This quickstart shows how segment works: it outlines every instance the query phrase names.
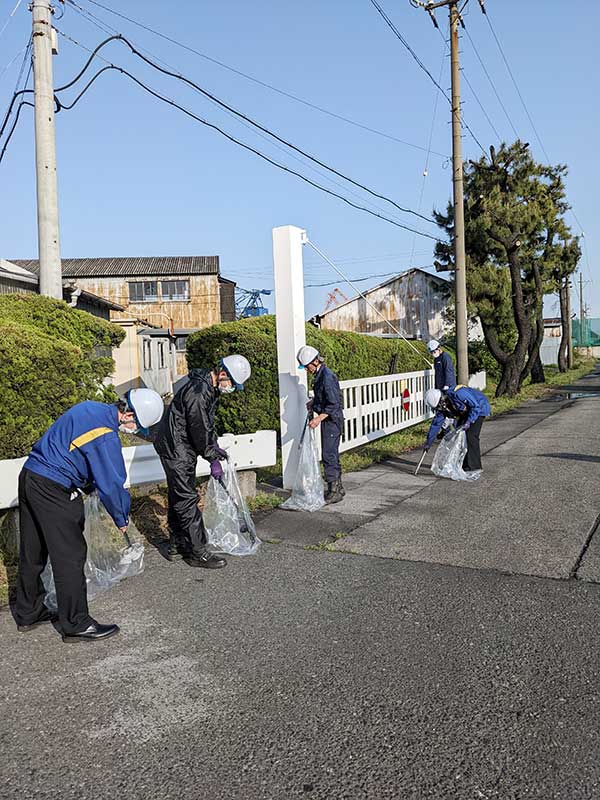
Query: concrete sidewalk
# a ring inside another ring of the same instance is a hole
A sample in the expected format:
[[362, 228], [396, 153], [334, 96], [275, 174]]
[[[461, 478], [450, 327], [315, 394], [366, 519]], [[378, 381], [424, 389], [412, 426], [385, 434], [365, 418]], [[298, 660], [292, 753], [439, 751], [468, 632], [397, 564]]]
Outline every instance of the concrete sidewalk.
[[[91, 611], [100, 621], [120, 623], [121, 635], [96, 645], [64, 645], [50, 625], [19, 635], [8, 612], [0, 612], [0, 797], [4, 800], [145, 800], [149, 797], [165, 800], [424, 800], [584, 800], [600, 798], [600, 585], [600, 553], [593, 526], [599, 503], [596, 488], [600, 461], [599, 398], [536, 402], [485, 425], [485, 471], [481, 483], [467, 486], [412, 474], [415, 461], [411, 455], [348, 477], [349, 495], [343, 503], [314, 515], [277, 511], [260, 522], [260, 533], [284, 542], [263, 545], [256, 557], [230, 559], [226, 570], [209, 572], [167, 562], [151, 549], [145, 573], [98, 598]], [[304, 548], [342, 531], [348, 535], [333, 545], [353, 552], [317, 551]], [[599, 374], [583, 383], [591, 393], [600, 388]]]
[[[417, 477], [413, 476], [420, 450], [343, 478], [348, 494], [342, 502], [307, 516], [278, 510], [261, 524], [260, 534], [267, 537], [279, 537], [292, 544], [306, 545], [345, 535], [330, 545], [334, 549], [358, 554], [558, 578], [575, 575], [600, 582], [600, 544], [589, 540], [600, 512], [596, 488], [600, 482], [600, 434], [597, 423], [600, 386], [600, 375], [596, 374], [542, 401], [532, 401], [513, 411], [485, 422], [482, 433], [484, 472], [479, 482], [467, 483], [437, 479], [424, 467]], [[582, 394], [582, 398], [572, 399], [570, 394]]]

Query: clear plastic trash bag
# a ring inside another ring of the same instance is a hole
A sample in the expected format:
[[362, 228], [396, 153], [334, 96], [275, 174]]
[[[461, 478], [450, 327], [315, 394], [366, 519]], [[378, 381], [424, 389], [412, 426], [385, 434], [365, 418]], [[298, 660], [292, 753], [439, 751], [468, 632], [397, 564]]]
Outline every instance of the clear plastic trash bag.
[[[123, 579], [141, 574], [144, 568], [144, 547], [142, 537], [134, 524], [130, 522], [127, 533], [132, 547], [127, 546], [124, 537], [102, 504], [96, 491], [84, 499], [85, 521], [84, 535], [87, 545], [87, 558], [84, 566], [87, 588], [87, 597], [89, 601], [118, 583]], [[46, 591], [45, 604], [52, 612], [57, 610], [56, 592], [51, 564], [49, 559], [41, 577]]]
[[246, 503], [241, 493], [235, 469], [227, 462], [225, 466], [223, 483], [213, 478], [209, 479], [204, 505], [203, 518], [210, 549], [217, 552], [243, 556], [255, 554], [260, 544], [255, 527]]
[[462, 467], [467, 450], [466, 434], [462, 429], [451, 433], [446, 434], [439, 444], [433, 459], [431, 470], [437, 476], [459, 481], [477, 481], [481, 475], [481, 470], [466, 472]]
[[323, 484], [317, 452], [314, 429], [307, 428], [303, 439], [297, 472], [292, 492], [291, 497], [281, 505], [282, 509], [314, 512], [325, 506]]

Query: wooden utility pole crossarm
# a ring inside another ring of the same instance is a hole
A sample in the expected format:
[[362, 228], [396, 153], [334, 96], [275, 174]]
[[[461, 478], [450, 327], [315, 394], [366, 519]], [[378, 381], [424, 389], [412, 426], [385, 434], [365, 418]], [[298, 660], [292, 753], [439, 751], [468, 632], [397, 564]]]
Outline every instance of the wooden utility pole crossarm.
[[33, 61], [34, 83], [37, 196], [38, 238], [40, 275], [40, 293], [58, 299], [63, 298], [60, 249], [55, 133], [53, 76], [52, 60], [53, 52], [51, 14], [51, 7], [48, 0], [34, 0], [31, 5], [33, 30]]

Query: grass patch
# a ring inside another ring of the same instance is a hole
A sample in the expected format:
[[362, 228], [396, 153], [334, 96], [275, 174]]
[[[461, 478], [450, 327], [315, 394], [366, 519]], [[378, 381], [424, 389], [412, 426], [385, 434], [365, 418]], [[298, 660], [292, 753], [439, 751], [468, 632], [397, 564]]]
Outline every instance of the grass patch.
[[246, 502], [251, 513], [257, 511], [270, 510], [276, 508], [283, 502], [284, 498], [272, 493], [263, 492], [259, 491], [254, 498], [247, 498]]
[[335, 551], [333, 544], [341, 539], [345, 538], [348, 534], [342, 531], [341, 532], [337, 532], [327, 539], [319, 542], [317, 544], [304, 546], [304, 549], [308, 551], [316, 551], [321, 552], [326, 551], [333, 552]]

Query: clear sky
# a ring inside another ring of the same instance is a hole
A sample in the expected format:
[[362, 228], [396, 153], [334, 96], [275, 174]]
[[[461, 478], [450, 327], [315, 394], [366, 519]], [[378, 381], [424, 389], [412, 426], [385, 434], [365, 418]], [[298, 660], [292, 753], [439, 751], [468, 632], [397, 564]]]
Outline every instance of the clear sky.
[[[146, 255], [220, 255], [222, 273], [247, 288], [272, 288], [271, 228], [287, 224], [299, 225], [349, 276], [367, 279], [360, 288], [381, 282], [380, 275], [432, 264], [432, 242], [354, 209], [272, 166], [147, 94], [115, 71], [102, 76], [74, 109], [56, 116], [62, 247], [63, 257]], [[241, 71], [328, 110], [425, 149], [418, 149], [349, 125], [263, 87], [115, 17], [86, 0], [77, 3], [169, 65], [319, 159], [404, 206], [429, 214], [433, 207], [444, 208], [451, 194], [451, 174], [446, 156], [426, 153], [430, 136], [433, 152], [450, 154], [449, 104], [441, 94], [434, 118], [436, 90], [368, 0], [253, 0], [159, 2], [155, 0], [100, 0], [107, 5]], [[600, 285], [594, 275], [600, 240], [596, 218], [600, 168], [596, 143], [600, 114], [597, 101], [599, 4], [586, 0], [485, 0], [489, 13], [544, 147], [552, 161], [569, 165], [568, 195], [585, 233], [587, 256], [582, 261], [586, 299], [592, 313], [600, 317]], [[436, 227], [325, 175], [277, 148], [195, 91], [154, 71], [129, 54], [121, 43], [111, 43], [102, 54], [238, 138], [356, 202], [392, 216], [396, 221], [436, 234]], [[0, 258], [37, 257], [34, 151], [32, 109], [26, 108], [0, 168]], [[470, 0], [464, 20], [515, 128], [541, 161], [544, 155], [476, 0]], [[449, 87], [449, 65], [444, 42], [424, 11], [413, 9], [407, 0], [379, 0], [393, 22], [443, 87]], [[0, 36], [0, 106], [3, 114], [14, 89], [32, 21], [23, 0]], [[463, 71], [500, 136], [509, 141], [516, 138], [467, 37], [462, 38]], [[306, 288], [306, 312], [311, 315], [323, 309], [328, 291], [338, 285], [350, 297], [353, 293], [313, 251], [305, 255], [307, 285], [332, 281], [332, 287]], [[68, 4], [56, 27], [91, 49], [106, 35]], [[56, 87], [70, 81], [88, 57], [83, 49], [60, 36], [60, 53], [54, 60]], [[499, 140], [467, 85], [463, 80], [464, 118], [485, 148]], [[0, 0], [0, 31], [18, 1]], [[467, 133], [463, 143], [465, 157], [478, 157], [479, 148]], [[556, 314], [557, 304], [550, 300], [545, 313]], [[446, 30], [446, 14], [439, 11], [440, 26]], [[63, 94], [64, 102], [76, 95], [72, 89]]]

